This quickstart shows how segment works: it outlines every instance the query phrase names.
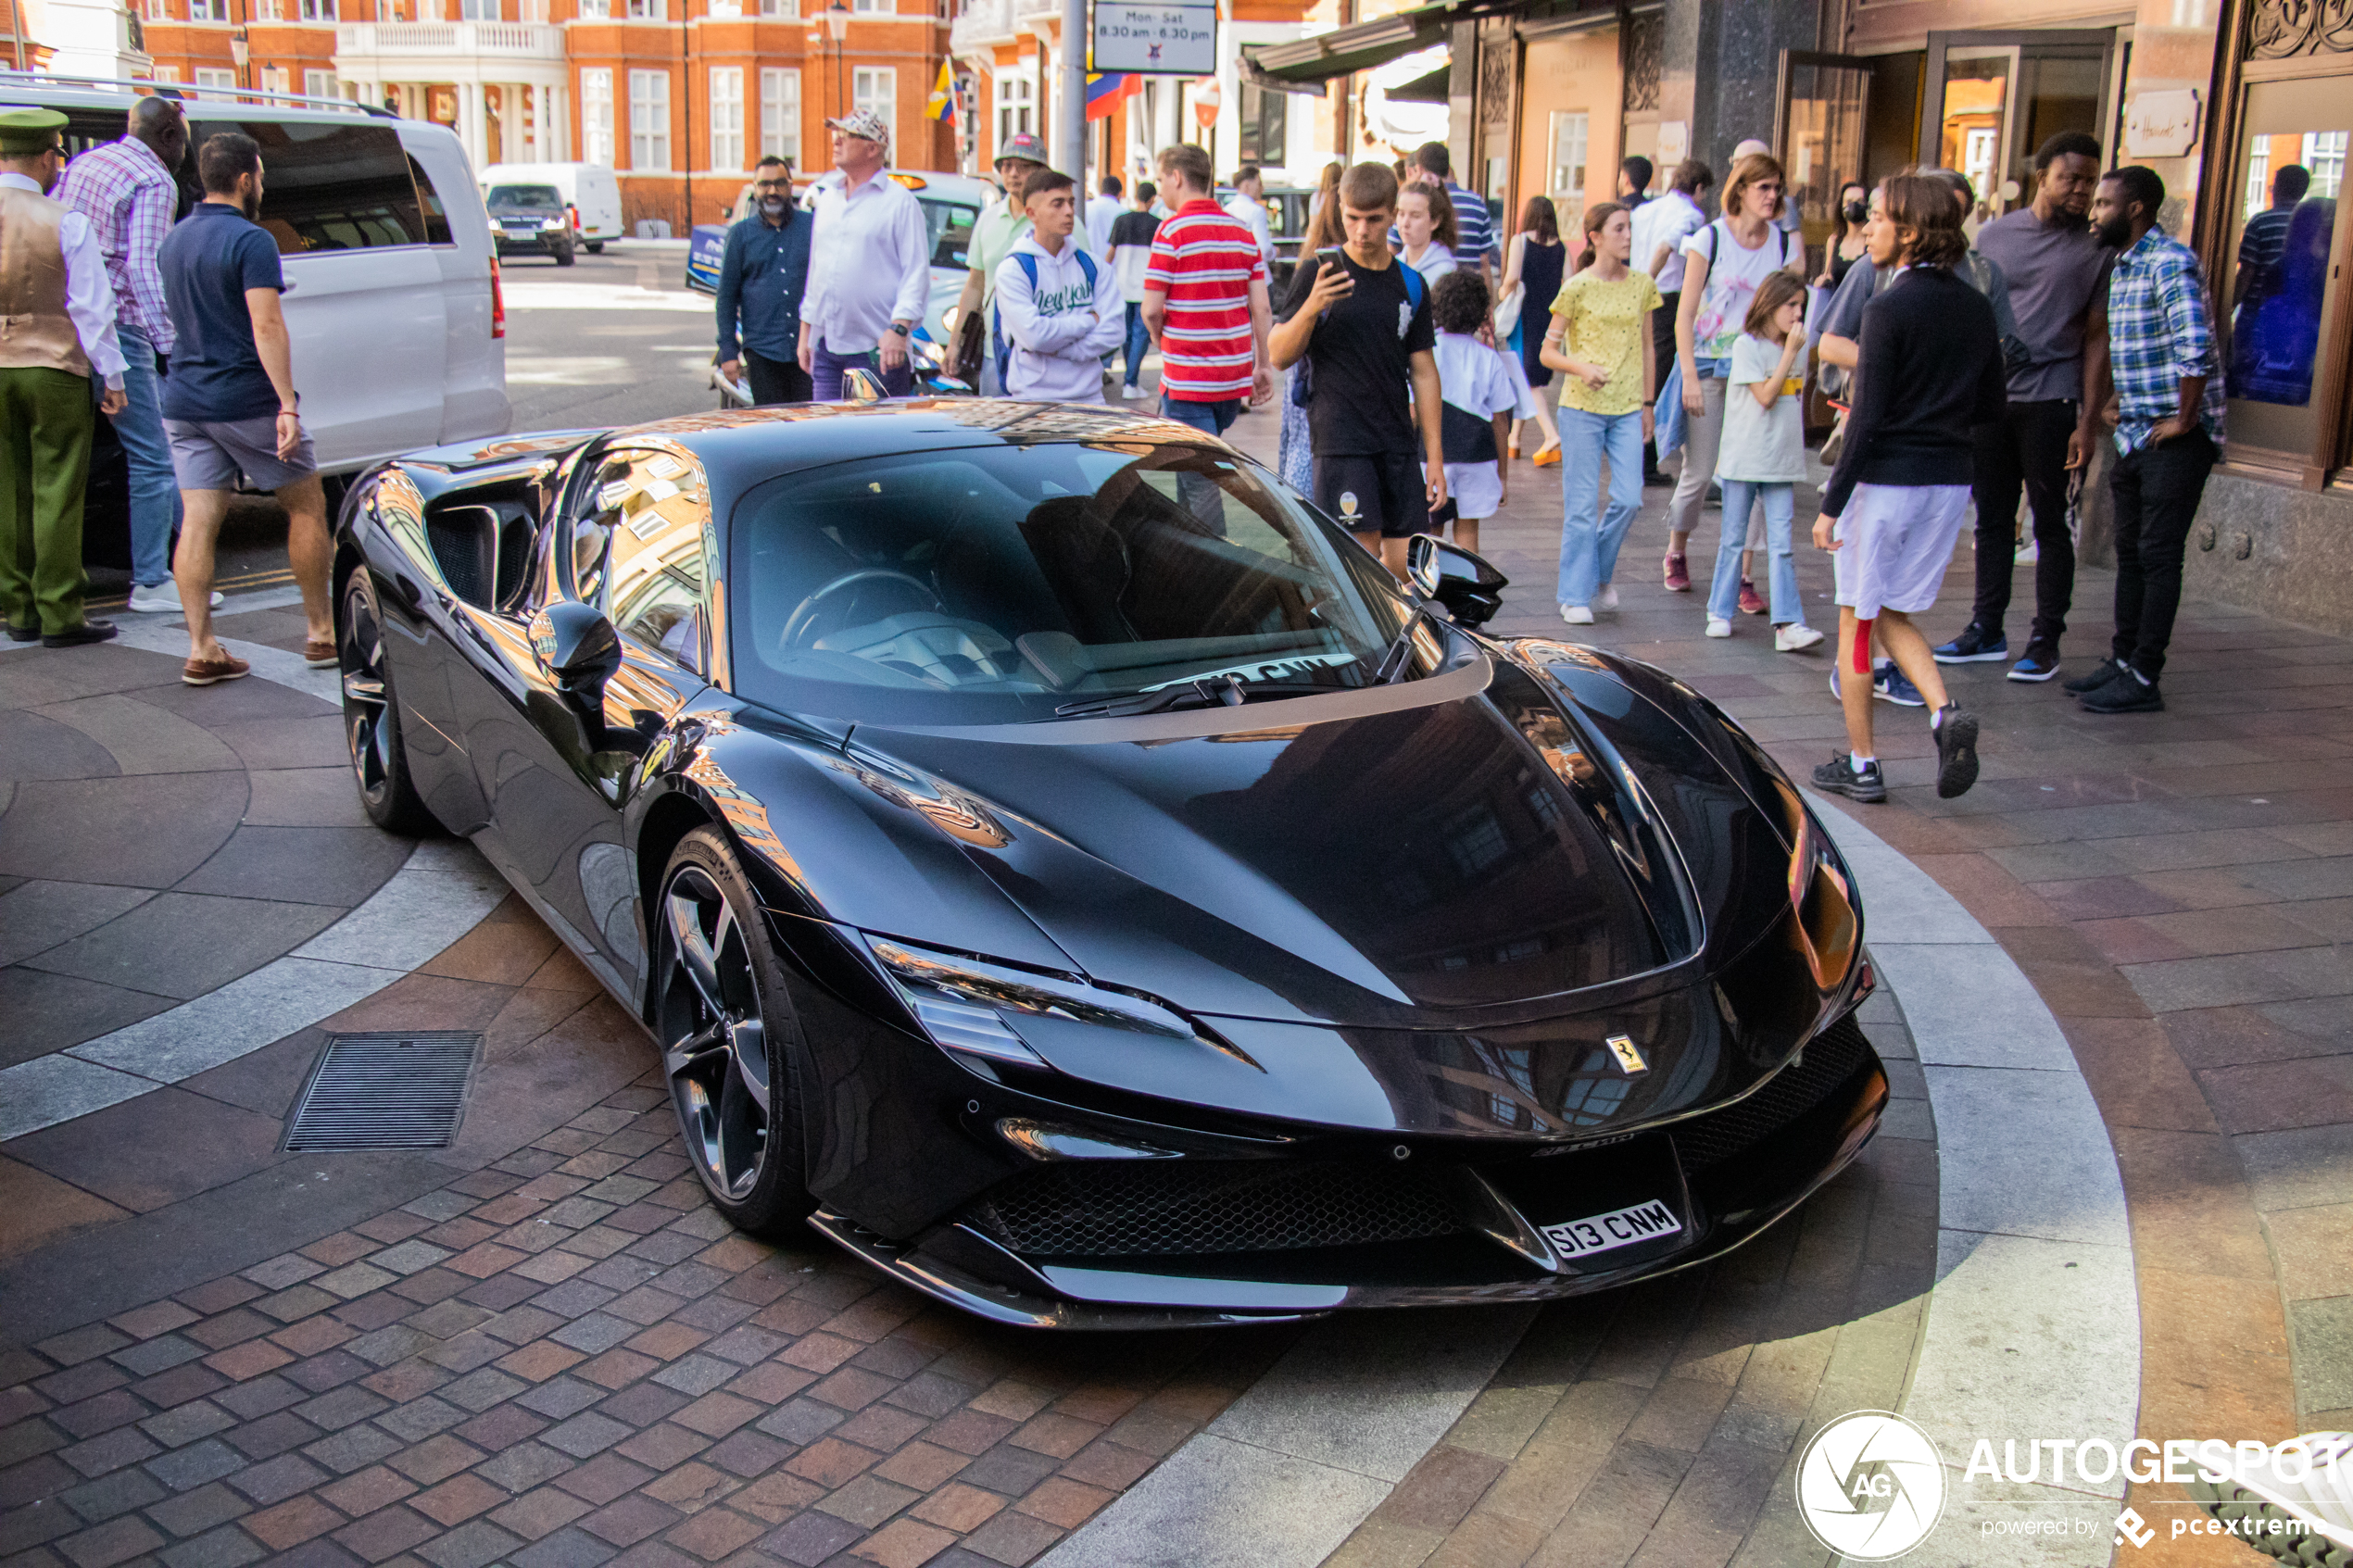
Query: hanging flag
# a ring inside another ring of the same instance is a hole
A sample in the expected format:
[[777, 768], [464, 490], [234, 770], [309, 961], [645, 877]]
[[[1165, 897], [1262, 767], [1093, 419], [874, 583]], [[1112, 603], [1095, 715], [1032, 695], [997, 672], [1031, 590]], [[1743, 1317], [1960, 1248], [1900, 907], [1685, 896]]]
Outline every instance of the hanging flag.
[[1121, 100], [1140, 93], [1143, 83], [1140, 73], [1114, 72], [1111, 73], [1091, 73], [1087, 77], [1086, 96], [1086, 117], [1089, 121], [1109, 117]]
[[932, 119], [953, 124], [955, 120], [955, 99], [953, 80], [950, 61], [943, 59], [937, 81], [927, 101], [926, 116]]

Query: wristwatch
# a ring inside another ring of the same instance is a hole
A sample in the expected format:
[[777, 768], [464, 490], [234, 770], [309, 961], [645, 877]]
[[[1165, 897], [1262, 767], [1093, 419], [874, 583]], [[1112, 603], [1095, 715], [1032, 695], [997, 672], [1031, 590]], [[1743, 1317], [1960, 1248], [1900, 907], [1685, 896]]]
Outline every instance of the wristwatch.
[[894, 322], [889, 325], [888, 331], [902, 337], [910, 336], [910, 328], [904, 324]]

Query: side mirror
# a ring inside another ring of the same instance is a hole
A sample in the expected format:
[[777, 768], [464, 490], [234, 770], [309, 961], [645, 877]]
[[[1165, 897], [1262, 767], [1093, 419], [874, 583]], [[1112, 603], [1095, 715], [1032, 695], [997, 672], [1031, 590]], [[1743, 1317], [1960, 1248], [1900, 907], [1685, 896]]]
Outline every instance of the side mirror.
[[623, 664], [623, 653], [616, 630], [602, 612], [588, 605], [570, 600], [548, 604], [534, 617], [529, 633], [535, 658], [562, 695], [587, 712], [600, 715], [604, 684]]
[[1482, 625], [1500, 609], [1500, 591], [1508, 585], [1508, 578], [1483, 558], [1428, 534], [1416, 534], [1409, 543], [1408, 576], [1416, 589], [1442, 605], [1457, 623], [1469, 628]]
[[842, 395], [846, 401], [865, 404], [885, 401], [887, 395], [879, 375], [862, 367], [848, 367], [843, 371]]

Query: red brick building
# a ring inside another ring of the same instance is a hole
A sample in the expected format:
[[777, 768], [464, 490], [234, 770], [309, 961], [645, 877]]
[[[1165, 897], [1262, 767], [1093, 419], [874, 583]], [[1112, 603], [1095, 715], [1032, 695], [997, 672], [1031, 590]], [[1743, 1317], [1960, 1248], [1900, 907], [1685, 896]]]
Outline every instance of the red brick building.
[[208, 88], [304, 93], [387, 102], [404, 115], [449, 124], [477, 164], [580, 160], [608, 163], [619, 173], [626, 222], [661, 219], [680, 233], [690, 221], [711, 221], [732, 204], [755, 159], [773, 150], [806, 171], [829, 164], [824, 121], [852, 105], [880, 111], [894, 126], [893, 160], [905, 168], [954, 169], [955, 133], [925, 112], [947, 47], [949, 21], [938, 0], [838, 0], [844, 39], [837, 45], [824, 11], [801, 11], [799, 0], [137, 0], [157, 78]]

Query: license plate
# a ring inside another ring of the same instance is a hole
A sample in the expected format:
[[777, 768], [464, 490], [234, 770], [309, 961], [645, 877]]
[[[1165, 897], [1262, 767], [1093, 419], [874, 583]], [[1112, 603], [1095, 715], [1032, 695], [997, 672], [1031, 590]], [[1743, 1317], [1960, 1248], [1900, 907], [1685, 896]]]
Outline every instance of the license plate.
[[1566, 1260], [1595, 1254], [1680, 1233], [1682, 1228], [1672, 1209], [1663, 1201], [1654, 1200], [1609, 1212], [1541, 1227], [1559, 1256]]

